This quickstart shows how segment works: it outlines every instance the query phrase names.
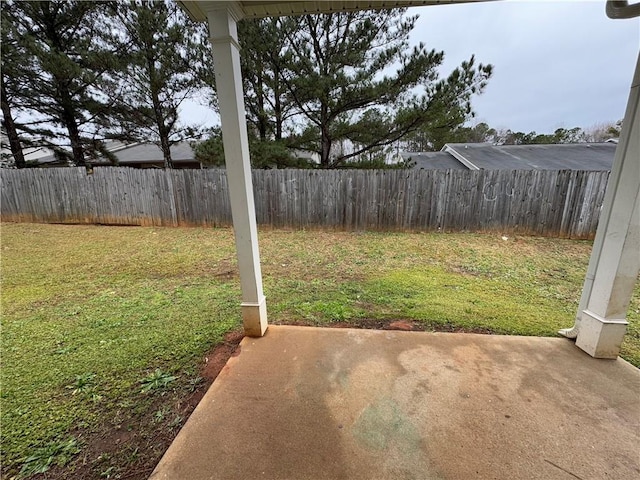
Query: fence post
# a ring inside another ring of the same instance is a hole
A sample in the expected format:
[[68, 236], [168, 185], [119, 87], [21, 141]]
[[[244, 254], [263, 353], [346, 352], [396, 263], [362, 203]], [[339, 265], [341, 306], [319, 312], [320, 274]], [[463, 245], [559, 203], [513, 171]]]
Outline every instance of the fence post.
[[174, 227], [178, 226], [177, 212], [175, 191], [173, 177], [173, 171], [168, 168], [165, 171], [165, 175], [167, 179], [167, 183], [169, 194], [169, 203], [171, 215], [172, 224]]

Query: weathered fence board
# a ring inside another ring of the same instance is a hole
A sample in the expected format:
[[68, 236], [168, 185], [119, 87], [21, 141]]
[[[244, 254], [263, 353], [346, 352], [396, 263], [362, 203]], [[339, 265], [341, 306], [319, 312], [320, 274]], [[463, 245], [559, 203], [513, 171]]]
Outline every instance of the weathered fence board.
[[[609, 172], [528, 170], [521, 171], [503, 170], [464, 171], [460, 170], [285, 170], [253, 170], [256, 217], [259, 224], [277, 227], [304, 228], [322, 227], [352, 230], [477, 231], [484, 230], [577, 238], [591, 238], [595, 233]], [[4, 170], [0, 172], [0, 212], [4, 221], [146, 225], [228, 225], [232, 222], [226, 174], [222, 169], [187, 170], [145, 170], [105, 166], [88, 175], [83, 168], [67, 168]]]

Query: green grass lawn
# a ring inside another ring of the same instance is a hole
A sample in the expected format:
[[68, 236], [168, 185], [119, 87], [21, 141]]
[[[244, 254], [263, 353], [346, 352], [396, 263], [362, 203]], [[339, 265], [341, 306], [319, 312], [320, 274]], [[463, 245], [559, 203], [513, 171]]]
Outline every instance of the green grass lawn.
[[[230, 331], [239, 328], [239, 287], [232, 229], [186, 229], [18, 224], [1, 225], [2, 270], [2, 450], [3, 476], [15, 475], [22, 468], [25, 475], [51, 466], [58, 478], [77, 478], [78, 472], [98, 478], [143, 478], [165, 448], [153, 436], [174, 436], [182, 422], [180, 406], [202, 381], [199, 375], [204, 356]], [[494, 234], [397, 234], [267, 230], [260, 233], [263, 275], [271, 322], [325, 325], [407, 320], [435, 329], [460, 329], [522, 335], [555, 335], [558, 329], [572, 325], [591, 247], [591, 242], [524, 237], [503, 238]], [[629, 313], [630, 325], [621, 356], [640, 367], [640, 292], [637, 288]], [[114, 437], [116, 431], [120, 443], [117, 449], [101, 445], [101, 439]]]

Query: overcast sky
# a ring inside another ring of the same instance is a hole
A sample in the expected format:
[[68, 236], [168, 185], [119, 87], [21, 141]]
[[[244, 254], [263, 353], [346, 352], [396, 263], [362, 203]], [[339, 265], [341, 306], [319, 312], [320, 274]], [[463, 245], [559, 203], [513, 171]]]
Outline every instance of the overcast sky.
[[411, 37], [445, 53], [444, 72], [448, 72], [475, 53], [477, 61], [494, 64], [495, 70], [484, 94], [474, 100], [477, 121], [485, 121], [494, 127], [510, 128], [515, 131], [548, 133], [559, 127], [588, 127], [601, 122], [615, 121], [623, 117], [632, 77], [640, 46], [640, 19], [612, 20], [604, 12], [605, 1], [506, 1], [427, 7], [411, 9], [421, 15]]
[[[421, 15], [411, 36], [413, 43], [422, 41], [430, 48], [444, 51], [443, 77], [474, 53], [478, 62], [494, 64], [494, 73], [483, 95], [474, 99], [473, 104], [477, 115], [475, 122], [485, 121], [495, 128], [509, 128], [515, 131], [549, 133], [560, 127], [571, 128], [575, 126], [587, 128], [601, 122], [614, 122], [623, 117], [634, 68], [640, 47], [640, 19], [612, 20], [605, 16], [605, 0], [577, 1], [539, 1], [508, 0], [473, 4], [441, 5], [413, 8], [409, 11]], [[190, 121], [214, 124], [218, 118], [206, 109], [191, 106], [186, 110]]]

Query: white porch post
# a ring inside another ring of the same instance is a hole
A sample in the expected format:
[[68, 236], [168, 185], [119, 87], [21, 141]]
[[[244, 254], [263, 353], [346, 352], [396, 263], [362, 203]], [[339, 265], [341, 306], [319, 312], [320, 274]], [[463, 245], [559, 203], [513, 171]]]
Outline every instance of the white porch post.
[[239, 51], [237, 36], [237, 21], [243, 17], [241, 11], [234, 2], [212, 2], [206, 6], [215, 70], [215, 77], [220, 114], [227, 176], [228, 181], [242, 293], [242, 315], [245, 334], [249, 336], [262, 336], [267, 328], [266, 302], [263, 291], [256, 222], [244, 103]]
[[623, 123], [623, 127], [607, 189], [581, 299], [575, 326], [560, 333], [570, 338], [576, 338], [576, 346], [597, 358], [614, 358], [618, 356], [626, 329], [626, 315], [640, 267], [640, 59], [639, 55]]

